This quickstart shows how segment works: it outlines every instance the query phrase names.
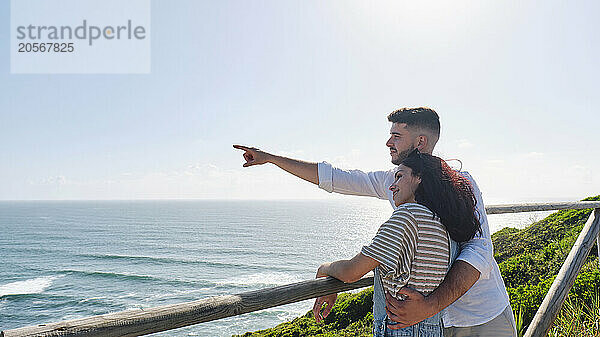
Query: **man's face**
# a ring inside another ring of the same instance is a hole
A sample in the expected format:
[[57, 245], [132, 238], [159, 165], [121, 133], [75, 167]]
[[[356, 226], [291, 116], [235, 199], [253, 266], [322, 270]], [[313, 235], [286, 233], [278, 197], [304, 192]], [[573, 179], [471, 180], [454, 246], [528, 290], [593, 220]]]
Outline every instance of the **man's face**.
[[390, 150], [391, 160], [393, 164], [398, 165], [407, 157], [409, 153], [415, 149], [415, 143], [416, 139], [411, 133], [408, 129], [406, 123], [393, 123], [390, 132], [390, 137], [386, 143], [386, 145]]

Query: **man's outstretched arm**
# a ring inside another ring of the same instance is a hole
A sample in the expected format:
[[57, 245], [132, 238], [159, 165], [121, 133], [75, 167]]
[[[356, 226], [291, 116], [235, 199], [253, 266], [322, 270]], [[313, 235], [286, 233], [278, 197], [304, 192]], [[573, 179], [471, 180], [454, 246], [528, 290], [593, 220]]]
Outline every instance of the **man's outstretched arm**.
[[271, 163], [292, 174], [300, 178], [317, 185], [319, 184], [318, 171], [318, 164], [316, 163], [302, 161], [281, 156], [274, 155], [256, 148], [239, 145], [233, 145], [233, 147], [244, 151], [243, 157], [247, 161], [242, 165], [246, 167], [268, 163]]
[[403, 301], [398, 300], [386, 293], [386, 310], [389, 318], [394, 321], [400, 323], [389, 328], [401, 328], [413, 325], [425, 319], [433, 316], [457, 300], [469, 290], [479, 278], [480, 272], [468, 263], [457, 259], [454, 263], [441, 284], [431, 293], [426, 297], [416, 291], [405, 287], [398, 292], [407, 298]]

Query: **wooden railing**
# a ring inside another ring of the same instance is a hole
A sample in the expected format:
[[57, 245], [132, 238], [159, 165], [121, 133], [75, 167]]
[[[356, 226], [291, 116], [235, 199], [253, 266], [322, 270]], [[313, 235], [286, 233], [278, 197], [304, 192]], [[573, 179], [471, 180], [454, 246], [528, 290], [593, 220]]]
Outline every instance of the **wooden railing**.
[[[595, 241], [599, 239], [600, 223], [600, 208], [596, 208], [590, 215], [585, 225], [572, 248], [537, 312], [536, 313], [525, 334], [524, 337], [542, 336], [546, 336], [564, 301], [567, 296], [589, 253]], [[599, 260], [600, 258], [600, 247], [599, 249]]]
[[[206, 299], [145, 309], [137, 309], [54, 323], [44, 324], [2, 331], [0, 337], [49, 336], [138, 336], [182, 327], [238, 315], [313, 298], [328, 294], [366, 287], [373, 284], [373, 277], [366, 277], [354, 283], [344, 283], [332, 278], [325, 278], [307, 281], [233, 295], [211, 297]], [[562, 305], [592, 246], [595, 239], [600, 242], [600, 202], [589, 202], [519, 204], [511, 205], [496, 205], [486, 207], [487, 214], [494, 214], [571, 209], [595, 209], [590, 216], [527, 331], [525, 336], [545, 336]]]
[[138, 336], [182, 327], [238, 315], [313, 298], [336, 292], [341, 292], [373, 285], [373, 277], [366, 277], [354, 283], [347, 284], [332, 278], [324, 278], [307, 281], [233, 295], [211, 297], [206, 299], [145, 309], [137, 309], [60, 322], [7, 330], [2, 332], [1, 337], [33, 336]]

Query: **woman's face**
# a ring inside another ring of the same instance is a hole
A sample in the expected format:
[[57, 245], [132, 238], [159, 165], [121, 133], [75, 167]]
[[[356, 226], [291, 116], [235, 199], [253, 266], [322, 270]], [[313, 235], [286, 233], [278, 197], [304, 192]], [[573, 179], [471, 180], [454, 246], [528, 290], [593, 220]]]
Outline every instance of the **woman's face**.
[[393, 192], [393, 199], [396, 206], [409, 202], [415, 202], [415, 192], [419, 185], [422, 180], [418, 177], [412, 175], [412, 169], [408, 167], [401, 164], [398, 169], [395, 175], [395, 180], [389, 189]]

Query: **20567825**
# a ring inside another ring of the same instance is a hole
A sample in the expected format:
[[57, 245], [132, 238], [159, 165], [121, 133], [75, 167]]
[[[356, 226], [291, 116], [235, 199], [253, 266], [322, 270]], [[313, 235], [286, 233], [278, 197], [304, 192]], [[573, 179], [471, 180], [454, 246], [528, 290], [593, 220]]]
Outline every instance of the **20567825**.
[[57, 53], [69, 53], [74, 52], [74, 43], [39, 43], [18, 43], [18, 52], [22, 52], [29, 53], [31, 52], [36, 53], [48, 53], [52, 52]]

